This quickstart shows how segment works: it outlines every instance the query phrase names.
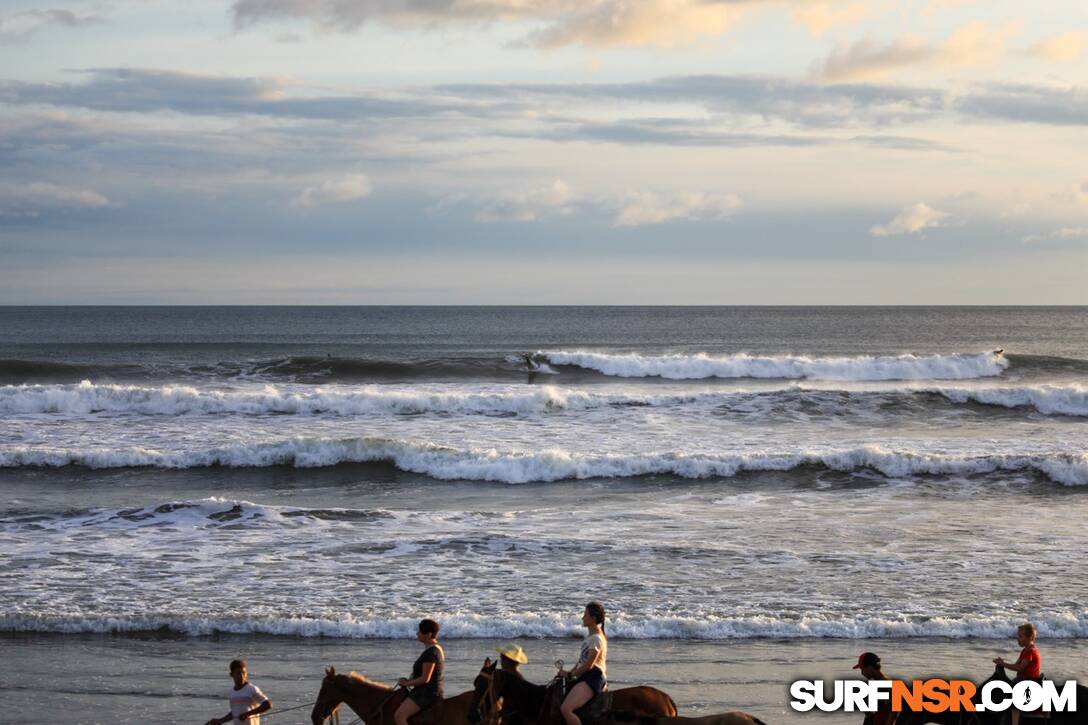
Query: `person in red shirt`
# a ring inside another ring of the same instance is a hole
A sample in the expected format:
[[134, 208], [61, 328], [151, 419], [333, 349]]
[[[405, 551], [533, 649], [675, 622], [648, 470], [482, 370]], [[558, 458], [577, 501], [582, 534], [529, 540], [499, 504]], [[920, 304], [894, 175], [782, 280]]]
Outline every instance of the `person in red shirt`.
[[[859, 657], [857, 662], [852, 669], [860, 670], [861, 674], [869, 681], [878, 680], [887, 680], [881, 669], [881, 661], [878, 655], [872, 652], [864, 652]], [[868, 713], [865, 717], [863, 725], [893, 725], [898, 714], [891, 710], [890, 700], [883, 700], [879, 704], [876, 712]]]
[[[993, 662], [1000, 667], [1016, 672], [1015, 681], [1030, 680], [1038, 681], [1041, 677], [1041, 657], [1037, 648], [1034, 643], [1037, 631], [1034, 625], [1030, 623], [1024, 623], [1017, 628], [1017, 642], [1022, 649], [1017, 660], [1013, 663], [1009, 663], [1000, 657], [994, 658]], [[1011, 721], [1012, 725], [1019, 725], [1020, 719], [1020, 712], [1014, 708], [1012, 712]]]

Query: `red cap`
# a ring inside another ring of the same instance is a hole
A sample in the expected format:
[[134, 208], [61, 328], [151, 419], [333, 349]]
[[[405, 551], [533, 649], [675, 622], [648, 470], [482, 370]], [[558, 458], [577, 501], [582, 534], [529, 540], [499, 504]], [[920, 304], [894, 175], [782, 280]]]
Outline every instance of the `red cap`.
[[857, 664], [854, 665], [852, 669], [859, 669], [864, 666], [875, 667], [879, 667], [880, 663], [880, 659], [874, 652], [864, 652], [859, 656]]

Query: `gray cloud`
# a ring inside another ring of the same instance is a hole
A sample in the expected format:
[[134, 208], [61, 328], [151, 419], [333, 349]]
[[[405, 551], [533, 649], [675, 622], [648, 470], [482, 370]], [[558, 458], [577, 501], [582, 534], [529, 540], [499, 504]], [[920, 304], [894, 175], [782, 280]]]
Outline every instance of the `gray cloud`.
[[44, 10], [31, 10], [15, 13], [0, 17], [0, 43], [21, 41], [38, 32], [50, 26], [58, 26], [71, 28], [97, 24], [104, 21], [101, 17], [93, 15], [78, 15], [70, 10], [62, 9], [46, 9]]
[[799, 126], [816, 127], [836, 127], [844, 124], [893, 125], [928, 119], [947, 110], [951, 99], [946, 92], [933, 89], [867, 84], [849, 84], [827, 85], [775, 77], [703, 75], [667, 77], [649, 81], [613, 84], [466, 84], [437, 86], [435, 90], [466, 97], [518, 100], [525, 102], [553, 99], [580, 99], [595, 102], [604, 100], [638, 102], [692, 104], [714, 112], [734, 114], [764, 121], [777, 120]]
[[996, 84], [985, 87], [982, 91], [965, 95], [955, 100], [954, 108], [964, 115], [1011, 121], [1039, 123], [1054, 125], [1088, 125], [1088, 91], [1079, 87], [1066, 88], [1032, 85]]
[[472, 112], [472, 106], [437, 100], [384, 98], [373, 94], [308, 98], [290, 98], [285, 95], [292, 84], [284, 79], [217, 77], [147, 69], [94, 69], [86, 72], [90, 80], [80, 83], [26, 83], [7, 81], [0, 84], [0, 100], [12, 104], [45, 104], [82, 107], [105, 111], [130, 112], [171, 111], [196, 115], [226, 115], [245, 114], [331, 120], [425, 116], [443, 112]]

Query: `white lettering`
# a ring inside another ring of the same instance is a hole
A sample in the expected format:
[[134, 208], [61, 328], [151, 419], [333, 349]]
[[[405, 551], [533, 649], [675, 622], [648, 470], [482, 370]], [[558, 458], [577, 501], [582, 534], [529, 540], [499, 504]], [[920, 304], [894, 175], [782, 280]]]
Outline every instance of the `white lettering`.
[[[1011, 705], [1011, 701], [1009, 697], [1012, 693], [1013, 689], [1011, 683], [1000, 680], [995, 680], [986, 683], [982, 689], [982, 702], [977, 709], [981, 711], [989, 711], [1002, 712], [1008, 709]], [[998, 692], [1003, 696], [999, 698], [994, 697]]]
[[1063, 685], [1061, 691], [1058, 691], [1056, 682], [1048, 680], [1043, 682], [1044, 696], [1049, 703], [1048, 711], [1077, 712], [1077, 682], [1073, 680], [1066, 681]]
[[817, 682], [798, 680], [791, 684], [790, 693], [792, 699], [790, 704], [793, 710], [800, 712], [808, 712], [816, 706], [816, 700]]

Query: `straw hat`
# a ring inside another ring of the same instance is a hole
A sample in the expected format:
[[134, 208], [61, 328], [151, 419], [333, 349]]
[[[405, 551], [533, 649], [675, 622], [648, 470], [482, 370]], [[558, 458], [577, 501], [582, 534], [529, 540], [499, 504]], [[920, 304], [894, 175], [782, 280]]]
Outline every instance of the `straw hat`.
[[521, 646], [511, 643], [507, 643], [494, 650], [502, 656], [521, 664], [527, 664], [528, 658]]

